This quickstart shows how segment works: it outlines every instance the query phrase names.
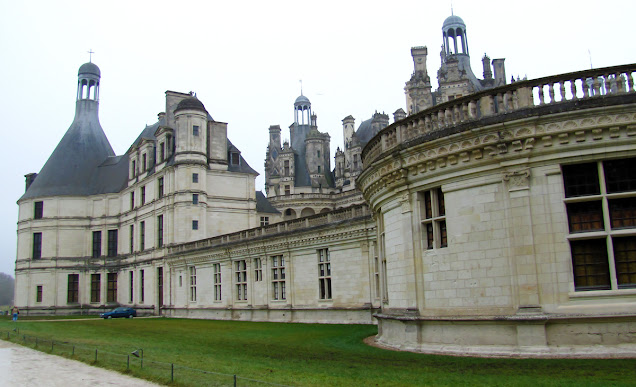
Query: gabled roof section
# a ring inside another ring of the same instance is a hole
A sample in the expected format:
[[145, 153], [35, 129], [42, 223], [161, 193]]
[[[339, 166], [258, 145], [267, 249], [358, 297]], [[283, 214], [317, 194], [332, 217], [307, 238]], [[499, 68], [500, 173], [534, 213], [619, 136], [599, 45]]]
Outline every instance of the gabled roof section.
[[275, 208], [272, 205], [262, 192], [263, 191], [256, 191], [256, 209], [258, 213], [265, 213], [280, 214], [280, 212]]

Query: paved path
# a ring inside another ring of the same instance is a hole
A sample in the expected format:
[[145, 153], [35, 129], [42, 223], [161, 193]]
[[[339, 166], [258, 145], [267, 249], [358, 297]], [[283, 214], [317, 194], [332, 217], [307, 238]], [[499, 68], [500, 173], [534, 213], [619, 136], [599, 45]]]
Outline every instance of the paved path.
[[90, 366], [81, 362], [47, 354], [6, 341], [0, 339], [0, 386], [51, 387], [113, 386], [133, 386], [137, 387], [157, 386], [156, 384], [97, 367]]

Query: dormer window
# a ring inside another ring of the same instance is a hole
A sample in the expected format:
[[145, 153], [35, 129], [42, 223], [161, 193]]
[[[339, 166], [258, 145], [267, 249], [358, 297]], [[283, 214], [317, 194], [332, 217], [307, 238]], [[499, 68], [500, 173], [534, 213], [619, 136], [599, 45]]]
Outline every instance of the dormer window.
[[134, 178], [136, 175], [136, 162], [134, 159], [132, 162], [132, 165], [131, 178]]
[[231, 165], [239, 165], [239, 159], [240, 161], [239, 153], [237, 152], [230, 152], [230, 161]]
[[142, 171], [145, 171], [147, 168], [147, 157], [145, 153], [142, 156]]
[[162, 142], [160, 144], [160, 162], [163, 162], [165, 158], [165, 144], [166, 143]]
[[199, 127], [198, 125], [194, 125], [193, 128], [193, 136], [199, 136]]

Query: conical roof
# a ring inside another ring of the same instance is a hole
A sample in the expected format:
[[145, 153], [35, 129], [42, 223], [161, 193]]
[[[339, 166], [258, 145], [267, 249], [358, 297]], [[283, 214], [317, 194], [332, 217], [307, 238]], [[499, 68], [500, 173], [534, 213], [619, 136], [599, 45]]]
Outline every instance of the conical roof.
[[75, 119], [39, 173], [22, 198], [46, 197], [62, 195], [84, 196], [102, 193], [103, 189], [109, 190], [103, 183], [105, 172], [99, 169], [100, 165], [105, 164], [103, 168], [109, 169], [113, 168], [113, 159], [108, 159], [115, 154], [99, 122], [97, 111], [98, 107], [97, 101], [91, 100], [77, 100]]

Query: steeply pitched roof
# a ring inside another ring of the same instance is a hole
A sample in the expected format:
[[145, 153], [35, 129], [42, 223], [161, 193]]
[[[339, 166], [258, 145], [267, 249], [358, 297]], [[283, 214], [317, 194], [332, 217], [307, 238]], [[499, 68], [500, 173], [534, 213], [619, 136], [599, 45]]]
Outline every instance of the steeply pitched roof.
[[280, 214], [280, 212], [275, 208], [274, 208], [262, 192], [263, 191], [256, 191], [256, 208], [257, 212], [262, 213], [267, 213]]
[[98, 173], [98, 169], [109, 157], [116, 156], [99, 122], [97, 114], [98, 105], [96, 101], [90, 100], [77, 100], [75, 119], [33, 182], [22, 197], [24, 199], [37, 197], [67, 195], [76, 195], [83, 196], [116, 191], [111, 191], [112, 187], [104, 186], [104, 181], [100, 180], [100, 174], [109, 175], [108, 181], [118, 180], [110, 173], [115, 169], [112, 165], [106, 166]]

